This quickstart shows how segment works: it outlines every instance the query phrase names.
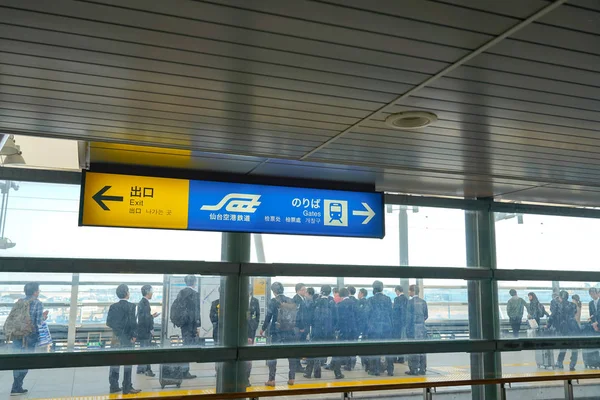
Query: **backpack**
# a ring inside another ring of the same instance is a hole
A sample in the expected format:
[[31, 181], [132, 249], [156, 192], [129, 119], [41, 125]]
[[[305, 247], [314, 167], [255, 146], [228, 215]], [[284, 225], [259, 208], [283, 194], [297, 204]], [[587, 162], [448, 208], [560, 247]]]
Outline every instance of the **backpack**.
[[296, 326], [296, 321], [298, 310], [298, 305], [294, 302], [288, 299], [279, 302], [278, 312], [277, 317], [276, 326], [278, 331], [284, 332], [288, 332], [293, 331]]
[[34, 329], [30, 314], [30, 305], [31, 301], [26, 301], [23, 299], [19, 299], [14, 305], [10, 313], [5, 322], [3, 330], [4, 330], [4, 335], [8, 338], [16, 338], [20, 339], [33, 333]]
[[173, 324], [177, 327], [181, 327], [189, 322], [189, 308], [185, 297], [181, 296], [181, 292], [172, 304], [170, 312], [170, 319]]

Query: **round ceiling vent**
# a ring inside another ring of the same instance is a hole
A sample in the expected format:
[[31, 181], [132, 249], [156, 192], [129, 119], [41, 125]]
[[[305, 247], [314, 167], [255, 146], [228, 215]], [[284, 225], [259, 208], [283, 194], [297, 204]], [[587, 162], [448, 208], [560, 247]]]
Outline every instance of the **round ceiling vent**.
[[384, 122], [390, 127], [396, 129], [418, 129], [423, 128], [437, 121], [437, 116], [433, 113], [421, 111], [409, 111], [405, 112], [402, 112], [389, 115]]

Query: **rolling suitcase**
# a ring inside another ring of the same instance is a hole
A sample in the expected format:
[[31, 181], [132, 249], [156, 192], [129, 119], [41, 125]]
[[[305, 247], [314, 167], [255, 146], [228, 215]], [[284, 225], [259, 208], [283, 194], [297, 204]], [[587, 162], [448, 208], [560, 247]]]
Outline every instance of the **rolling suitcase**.
[[548, 350], [536, 350], [535, 353], [536, 363], [538, 368], [550, 369], [554, 369], [554, 353], [552, 349]]
[[165, 389], [165, 386], [175, 386], [178, 388], [181, 386], [183, 378], [183, 370], [181, 364], [161, 364], [159, 368], [159, 381], [161, 388]]
[[600, 368], [600, 351], [596, 349], [585, 349], [582, 351], [585, 368], [590, 369], [596, 369]]

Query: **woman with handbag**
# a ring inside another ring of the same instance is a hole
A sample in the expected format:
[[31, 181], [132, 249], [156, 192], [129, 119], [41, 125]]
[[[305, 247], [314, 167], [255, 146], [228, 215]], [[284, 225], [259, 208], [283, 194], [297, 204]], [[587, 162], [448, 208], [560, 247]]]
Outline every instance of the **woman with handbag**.
[[[532, 329], [536, 329], [540, 326], [540, 320], [545, 316], [549, 316], [544, 307], [539, 301], [536, 294], [533, 291], [528, 293], [529, 302], [529, 306], [528, 308], [529, 312], [528, 316], [529, 324]], [[536, 321], [534, 325], [532, 321]]]

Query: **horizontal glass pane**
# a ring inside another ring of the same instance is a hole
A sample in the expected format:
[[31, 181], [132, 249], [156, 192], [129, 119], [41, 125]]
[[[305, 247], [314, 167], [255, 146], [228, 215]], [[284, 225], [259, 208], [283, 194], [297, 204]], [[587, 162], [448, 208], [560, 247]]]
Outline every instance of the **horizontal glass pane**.
[[[253, 235], [253, 246], [251, 256], [252, 262], [366, 265], [398, 265], [403, 264], [421, 266], [435, 266], [462, 267], [466, 266], [465, 224], [464, 211], [447, 209], [387, 205], [386, 210], [386, 234], [384, 240], [331, 237], [272, 235]], [[401, 225], [407, 229], [407, 236], [402, 238], [405, 242], [405, 247], [401, 245]]]
[[520, 281], [514, 282], [498, 281], [499, 312], [501, 327], [501, 336], [505, 338], [528, 337], [587, 336], [600, 335], [600, 328], [597, 324], [600, 312], [596, 311], [600, 305], [598, 293], [600, 289], [600, 282], [561, 282], [539, 281]]
[[324, 277], [309, 284], [297, 277], [262, 277], [252, 278], [254, 294], [248, 303], [260, 312], [259, 325], [250, 319], [248, 323], [255, 328], [258, 342], [269, 344], [348, 342], [394, 340], [445, 340], [469, 337], [469, 325], [466, 281], [458, 280], [377, 278], [342, 278]]
[[587, 271], [597, 271], [596, 239], [597, 233], [600, 229], [600, 220], [593, 218], [580, 218], [544, 215], [495, 213], [496, 244], [497, 264], [498, 268], [515, 269], [570, 270]]
[[[149, 347], [214, 346], [218, 343], [218, 323], [222, 316], [219, 307], [221, 277], [215, 276], [154, 275], [148, 274], [138, 275], [137, 281], [133, 275], [108, 274], [60, 274], [61, 281], [48, 279], [52, 274], [36, 273], [23, 274], [17, 273], [0, 273], [0, 324], [2, 335], [8, 340], [0, 345], [0, 351], [10, 352], [15, 350], [12, 344], [26, 338], [32, 348], [42, 347], [52, 352], [106, 350], [123, 348], [132, 349]], [[24, 332], [20, 331], [18, 322], [27, 319], [17, 310], [20, 298], [30, 301], [28, 319], [34, 327]], [[42, 337], [47, 331], [51, 335], [51, 341]], [[123, 277], [126, 284], [118, 284], [118, 277]], [[181, 307], [174, 305], [179, 295]], [[5, 325], [12, 311], [13, 315], [9, 324]], [[70, 343], [69, 333], [73, 334]]]
[[55, 184], [28, 182], [12, 182], [10, 190], [3, 196], [8, 200], [5, 226], [0, 219], [0, 257], [42, 257], [65, 258], [140, 259], [193, 260], [220, 261], [220, 256], [221, 232], [202, 232], [91, 227], [78, 227], [80, 185]]

